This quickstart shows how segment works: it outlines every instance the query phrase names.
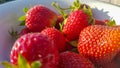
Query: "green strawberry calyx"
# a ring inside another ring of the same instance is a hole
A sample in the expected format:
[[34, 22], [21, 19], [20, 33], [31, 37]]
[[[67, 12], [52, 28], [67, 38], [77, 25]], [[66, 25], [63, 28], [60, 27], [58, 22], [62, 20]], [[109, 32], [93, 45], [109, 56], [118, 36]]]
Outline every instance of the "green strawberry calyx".
[[66, 19], [68, 14], [63, 10], [62, 9], [58, 4], [59, 3], [54, 2], [53, 1], [51, 5], [56, 8], [57, 11], [62, 15], [64, 19]]
[[0, 63], [2, 65], [6, 68], [39, 68], [43, 65], [39, 62], [41, 61], [35, 61], [31, 63], [33, 64], [29, 64], [25, 58], [20, 54], [18, 56], [18, 64], [16, 65], [6, 61]]
[[81, 5], [83, 5], [78, 1], [80, 0], [76, 0], [76, 2], [75, 0], [71, 6], [70, 5], [71, 11], [72, 13], [73, 11], [81, 9]]
[[[21, 15], [23, 16], [20, 16], [18, 20], [22, 23], [19, 24], [19, 26], [24, 26], [25, 24], [25, 15]], [[23, 10], [24, 14], [26, 14], [29, 9], [26, 7], [24, 7]]]
[[14, 30], [16, 29], [10, 28], [12, 29], [8, 31], [10, 36], [14, 39], [17, 39], [19, 36], [18, 31]]
[[78, 10], [82, 10], [87, 14], [89, 15], [89, 19], [88, 24], [94, 24], [93, 13], [92, 15], [92, 10], [89, 5], [81, 3], [79, 0], [75, 0], [71, 6], [70, 5], [71, 11], [72, 12]]
[[64, 20], [63, 22], [59, 24], [60, 28], [60, 32], [61, 30], [62, 32], [63, 26], [65, 23], [67, 19], [68, 14], [63, 10], [66, 10], [70, 8], [62, 8], [57, 4], [59, 3], [54, 2], [53, 1], [51, 5], [56, 8], [57, 11], [63, 16]]
[[[79, 0], [75, 0], [73, 3], [73, 4], [66, 8], [61, 8], [56, 2], [52, 2], [52, 6], [56, 8], [59, 13], [63, 16], [64, 20], [61, 24], [60, 22], [60, 31], [61, 31], [63, 27], [66, 23], [67, 19], [67, 16], [72, 12], [78, 10], [82, 10], [87, 14], [89, 15], [89, 19], [88, 24], [94, 24], [93, 13], [92, 15], [92, 10], [88, 5], [80, 3]], [[67, 12], [65, 12], [66, 9]]]
[[111, 20], [106, 20], [105, 23], [109, 26], [116, 26], [116, 23], [114, 19], [109, 19]]

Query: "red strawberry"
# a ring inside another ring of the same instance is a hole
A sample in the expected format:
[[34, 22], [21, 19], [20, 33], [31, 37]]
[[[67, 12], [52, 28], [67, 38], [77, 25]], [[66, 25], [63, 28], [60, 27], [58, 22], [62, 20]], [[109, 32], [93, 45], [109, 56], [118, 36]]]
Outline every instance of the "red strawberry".
[[65, 51], [72, 51], [70, 50], [77, 48], [73, 46], [70, 44], [71, 43], [66, 42]]
[[68, 17], [66, 23], [63, 28], [62, 32], [64, 33], [68, 40], [74, 40], [78, 39], [79, 35], [79, 34], [81, 31], [83, 29], [89, 25], [88, 23], [89, 21], [89, 15], [87, 14], [82, 10], [76, 10], [78, 11], [71, 12], [71, 13]]
[[37, 5], [35, 6], [29, 10], [28, 11], [26, 14], [26, 23], [25, 24], [29, 30], [30, 29], [32, 31], [39, 32], [45, 28], [46, 27], [51, 27], [55, 25], [57, 18], [57, 16], [55, 12], [51, 10], [44, 6], [40, 5]]
[[59, 58], [58, 54], [58, 50], [57, 49], [54, 45], [52, 41], [46, 36], [42, 34], [38, 33], [28, 33], [28, 34], [21, 36], [15, 43], [11, 51], [10, 58], [11, 63], [16, 64], [17, 64], [18, 58], [17, 60], [18, 56], [19, 53], [24, 56], [26, 60], [30, 63], [34, 62], [35, 61], [40, 61], [42, 63], [42, 67], [40, 68], [57, 68], [58, 62], [58, 58]]
[[75, 0], [74, 2], [70, 7], [72, 12], [68, 13], [68, 14], [63, 10], [62, 10], [58, 4], [54, 2], [52, 4], [58, 11], [62, 16], [64, 20], [64, 23], [62, 23], [62, 28], [60, 25], [60, 28], [68, 40], [71, 41], [78, 39], [80, 31], [84, 28], [88, 26], [91, 22], [92, 21], [93, 21], [92, 13], [91, 9], [88, 5], [82, 4], [78, 1], [80, 0]]
[[107, 20], [101, 20], [95, 19], [95, 25], [107, 25], [107, 23], [105, 21]]
[[89, 26], [82, 31], [81, 32], [79, 38], [78, 45], [78, 49], [79, 53], [83, 55], [88, 58], [97, 65], [103, 65], [112, 61], [116, 55], [120, 50], [120, 43], [119, 45], [120, 39], [120, 32], [118, 28], [117, 27], [113, 27], [100, 25], [91, 25], [93, 26]]
[[103, 25], [112, 26], [116, 26], [116, 24], [115, 20], [107, 20], [109, 19], [102, 20], [94, 19], [95, 25]]
[[41, 34], [43, 34], [47, 36], [53, 41], [55, 45], [58, 49], [60, 52], [64, 50], [65, 48], [65, 44], [66, 42], [63, 34], [58, 30], [54, 28], [47, 28], [43, 30], [42, 29]]
[[112, 62], [106, 64], [99, 68], [120, 68], [118, 63], [116, 61], [112, 61]]
[[31, 32], [28, 28], [24, 28], [20, 31], [19, 35], [22, 36], [23, 35]]
[[116, 55], [115, 59], [120, 62], [120, 52]]
[[69, 51], [61, 53], [60, 54], [59, 66], [57, 67], [62, 68], [95, 68], [91, 61], [90, 61], [81, 55], [78, 54], [73, 52], [67, 52]]

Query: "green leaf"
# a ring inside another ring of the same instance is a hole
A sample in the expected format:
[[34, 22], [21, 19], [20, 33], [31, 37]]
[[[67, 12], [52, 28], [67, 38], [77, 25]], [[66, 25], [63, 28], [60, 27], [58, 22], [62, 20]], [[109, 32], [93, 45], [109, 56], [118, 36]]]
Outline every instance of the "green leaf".
[[70, 5], [71, 11], [71, 12], [77, 10], [81, 9], [81, 5], [83, 5], [78, 1], [80, 0], [75, 0], [71, 6]]
[[92, 24], [93, 25], [94, 24], [94, 20], [92, 12], [92, 9], [88, 6], [85, 4], [83, 4], [83, 8], [82, 9], [85, 13], [89, 15], [89, 19], [88, 24]]
[[25, 12], [26, 14], [29, 9], [26, 7], [24, 7], [23, 10], [24, 14]]
[[31, 64], [31, 68], [39, 68], [43, 65], [39, 62], [41, 61], [36, 61]]
[[59, 23], [60, 29], [58, 30], [62, 31], [63, 30], [63, 26], [66, 24], [67, 20], [67, 18], [65, 19], [64, 20], [62, 23]]
[[110, 26], [115, 26], [116, 24], [115, 20], [108, 20], [107, 25]]
[[26, 60], [21, 54], [19, 54], [18, 59], [18, 67], [23, 68], [31, 68], [30, 65]]
[[[22, 22], [18, 25], [20, 26], [24, 26], [25, 24], [25, 15], [21, 16], [20, 16], [18, 20]], [[25, 12], [26, 14], [29, 9], [26, 7], [24, 7], [23, 10], [24, 14]]]
[[72, 46], [77, 47], [78, 41], [79, 40], [77, 40], [69, 42]]
[[25, 15], [24, 15], [18, 18], [20, 19], [17, 20], [21, 21], [25, 21]]
[[11, 62], [3, 61], [5, 62], [1, 62], [0, 64], [4, 66], [6, 68], [17, 68], [17, 66], [13, 64], [9, 63]]
[[19, 20], [20, 21], [22, 22], [18, 25], [20, 26], [24, 26], [25, 24], [25, 15], [24, 15], [20, 17]]
[[25, 21], [20, 21], [22, 22], [18, 25], [20, 26], [24, 26], [25, 25]]
[[61, 23], [59, 23], [60, 29], [58, 30], [62, 31], [63, 27], [63, 24]]

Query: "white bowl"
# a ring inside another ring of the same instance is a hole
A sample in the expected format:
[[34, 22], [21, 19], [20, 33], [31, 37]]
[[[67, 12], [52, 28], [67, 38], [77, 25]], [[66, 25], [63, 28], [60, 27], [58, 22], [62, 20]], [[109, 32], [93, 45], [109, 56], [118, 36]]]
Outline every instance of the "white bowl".
[[[45, 5], [51, 9], [55, 11], [56, 11], [51, 5], [52, 1], [55, 1], [59, 3], [61, 7], [66, 7], [70, 5], [75, 0], [15, 0], [17, 1], [13, 1], [3, 4], [0, 5], [0, 62], [3, 61], [7, 61], [5, 60], [9, 61], [9, 57], [10, 51], [12, 47], [14, 42], [9, 34], [8, 30], [9, 32], [13, 27], [13, 29], [18, 30], [18, 26], [19, 22], [18, 19], [22, 14], [23, 16], [23, 10], [22, 12], [23, 7], [27, 7], [34, 6], [36, 4], [41, 4]], [[112, 18], [116, 20], [117, 24], [120, 24], [119, 21], [120, 23], [120, 18], [119, 20], [120, 14], [119, 15], [120, 9], [120, 7], [119, 7], [105, 3], [94, 0], [81, 0], [81, 2], [89, 4], [92, 7], [94, 15], [97, 19], [107, 19]], [[3, 68], [1, 65], [0, 68]]]

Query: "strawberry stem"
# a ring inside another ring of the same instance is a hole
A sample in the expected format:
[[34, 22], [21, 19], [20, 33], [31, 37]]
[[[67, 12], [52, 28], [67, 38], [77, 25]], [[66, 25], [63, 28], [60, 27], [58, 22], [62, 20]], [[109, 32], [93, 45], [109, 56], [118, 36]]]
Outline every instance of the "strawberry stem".
[[89, 19], [90, 17], [88, 24], [94, 24], [94, 20], [91, 8], [88, 6], [84, 4], [82, 6], [82, 10], [89, 15]]
[[94, 24], [93, 16], [91, 8], [87, 5], [85, 4], [80, 3], [79, 0], [74, 0], [76, 1], [72, 3], [74, 4], [70, 6], [71, 10], [71, 12], [78, 10], [82, 10], [89, 15], [90, 18], [89, 19], [88, 24]]
[[67, 13], [63, 10], [61, 9], [59, 5], [55, 2], [51, 2], [53, 3], [51, 5], [56, 8], [58, 12], [62, 15], [65, 20], [67, 16]]
[[74, 4], [70, 6], [72, 12], [73, 11], [81, 9], [81, 2], [80, 4], [79, 0], [76, 0], [72, 3]]

